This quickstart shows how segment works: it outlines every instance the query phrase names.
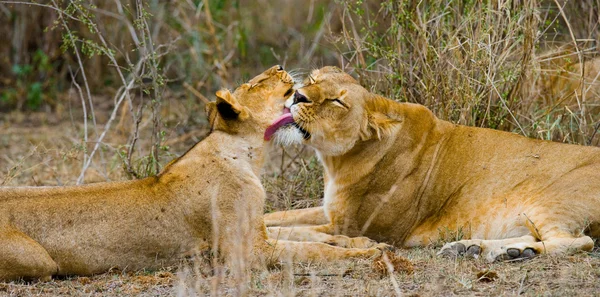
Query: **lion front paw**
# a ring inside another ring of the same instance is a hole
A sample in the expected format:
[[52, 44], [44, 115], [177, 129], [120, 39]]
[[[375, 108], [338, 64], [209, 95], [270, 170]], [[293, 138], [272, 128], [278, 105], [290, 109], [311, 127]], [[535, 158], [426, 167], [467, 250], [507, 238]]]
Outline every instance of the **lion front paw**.
[[518, 243], [505, 246], [495, 249], [489, 252], [486, 256], [486, 260], [489, 262], [501, 261], [522, 260], [530, 259], [538, 255], [534, 248], [526, 244], [520, 244]]
[[485, 240], [481, 241], [473, 240], [465, 240], [446, 243], [437, 254], [446, 257], [454, 259], [459, 257], [476, 258], [476, 259], [483, 255], [485, 260], [489, 262], [513, 260], [520, 260], [533, 258], [538, 254], [530, 244], [521, 242], [517, 243], [508, 243], [504, 240]]
[[463, 240], [465, 241], [461, 241], [446, 243], [436, 255], [454, 259], [459, 257], [463, 257], [473, 258], [477, 259], [480, 256], [482, 249], [479, 243], [473, 241], [467, 240]]

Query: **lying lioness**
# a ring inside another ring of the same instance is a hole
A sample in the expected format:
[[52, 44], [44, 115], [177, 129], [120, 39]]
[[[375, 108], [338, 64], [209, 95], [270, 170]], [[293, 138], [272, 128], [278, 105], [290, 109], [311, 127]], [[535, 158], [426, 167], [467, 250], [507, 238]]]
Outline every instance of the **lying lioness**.
[[349, 75], [334, 67], [325, 67], [312, 73], [288, 104], [292, 112], [266, 131], [277, 131], [268, 135], [286, 143], [304, 143], [314, 148], [323, 164], [326, 177], [323, 207], [266, 214], [265, 221], [268, 227], [301, 224], [314, 226], [269, 228], [269, 233], [288, 239], [321, 241], [338, 232], [351, 236], [364, 235], [373, 239], [407, 247], [428, 245], [442, 239], [442, 234], [452, 230], [470, 239], [449, 243], [442, 247], [441, 254], [456, 254], [483, 255], [490, 260], [530, 257], [540, 253], [563, 253], [580, 250], [590, 251], [594, 244], [592, 237], [600, 237], [600, 149], [531, 139], [506, 132], [457, 125], [438, 119], [425, 106], [396, 102], [368, 92]]
[[0, 188], [0, 281], [21, 278], [48, 278], [53, 275], [85, 275], [103, 272], [113, 268], [133, 270], [145, 268], [152, 269], [175, 264], [184, 255], [215, 246], [225, 259], [244, 256], [238, 251], [248, 244], [252, 262], [259, 262], [270, 258], [286, 257], [302, 261], [376, 255], [381, 252], [377, 249], [346, 249], [319, 243], [286, 242], [267, 239], [262, 217], [265, 194], [258, 175], [263, 159], [264, 140], [263, 133], [267, 127], [281, 112], [286, 94], [292, 94], [293, 80], [281, 67], [276, 66], [257, 76], [231, 93], [225, 90], [217, 92], [217, 101], [206, 107], [214, 130], [210, 135], [164, 169], [158, 176], [134, 181], [101, 183], [83, 186], [59, 187]]

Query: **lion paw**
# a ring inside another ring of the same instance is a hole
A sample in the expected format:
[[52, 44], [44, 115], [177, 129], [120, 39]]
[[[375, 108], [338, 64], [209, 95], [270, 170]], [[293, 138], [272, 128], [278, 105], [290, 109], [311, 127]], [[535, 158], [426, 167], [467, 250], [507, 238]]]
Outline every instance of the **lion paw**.
[[397, 251], [395, 246], [384, 243], [377, 243], [374, 247], [384, 252], [388, 251], [393, 252]]
[[531, 247], [525, 244], [513, 244], [505, 246], [495, 249], [491, 251], [487, 254], [486, 259], [489, 262], [501, 261], [522, 260], [531, 259], [537, 255], [536, 251]]
[[469, 241], [459, 241], [455, 242], [446, 243], [436, 255], [454, 259], [458, 257], [463, 257], [473, 258], [477, 259], [480, 255], [482, 250], [479, 244]]
[[370, 248], [364, 249], [359, 249], [361, 250], [365, 250], [369, 251], [369, 256], [373, 256], [380, 257], [385, 253], [393, 253], [397, 250], [394, 246], [384, 243], [377, 243], [377, 244]]
[[370, 248], [375, 247], [379, 244], [377, 242], [366, 237], [354, 237], [352, 238], [347, 236], [341, 235], [334, 235], [331, 239], [326, 242], [327, 244], [340, 247], [349, 248]]

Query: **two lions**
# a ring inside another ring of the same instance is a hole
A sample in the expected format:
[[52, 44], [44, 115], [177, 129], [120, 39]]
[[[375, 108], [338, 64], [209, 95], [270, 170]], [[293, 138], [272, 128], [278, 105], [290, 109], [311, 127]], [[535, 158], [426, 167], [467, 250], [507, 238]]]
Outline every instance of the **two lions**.
[[368, 92], [349, 75], [334, 67], [326, 67], [312, 72], [287, 106], [290, 110], [287, 121], [277, 122], [266, 131], [278, 131], [267, 135], [286, 143], [299, 142], [313, 147], [323, 164], [325, 173], [325, 191], [323, 207], [272, 213], [264, 216], [269, 232], [293, 240], [329, 240], [328, 236], [339, 233], [351, 236], [363, 236], [400, 246], [422, 246], [437, 242], [447, 230], [459, 232], [469, 239], [445, 244], [440, 254], [483, 256], [488, 260], [526, 258], [542, 253], [563, 253], [580, 250], [590, 251], [594, 244], [592, 237], [600, 238], [600, 149], [531, 139], [506, 132], [456, 125], [436, 118], [431, 111], [420, 105], [397, 102]]
[[178, 263], [182, 257], [203, 249], [215, 248], [226, 262], [236, 261], [247, 254], [253, 263], [281, 257], [302, 261], [310, 261], [372, 256], [380, 253], [380, 249], [346, 249], [319, 243], [291, 242], [268, 239], [262, 217], [265, 194], [259, 178], [266, 143], [263, 139], [264, 130], [280, 114], [286, 97], [293, 92], [293, 79], [280, 67], [276, 65], [236, 89], [233, 94], [226, 90], [217, 92], [217, 100], [206, 107], [214, 131], [181, 157], [171, 163], [157, 176], [139, 180], [66, 187], [42, 187], [0, 188], [0, 280], [23, 278], [49, 279], [53, 275], [86, 275], [104, 272], [112, 268], [130, 269], [153, 269]]

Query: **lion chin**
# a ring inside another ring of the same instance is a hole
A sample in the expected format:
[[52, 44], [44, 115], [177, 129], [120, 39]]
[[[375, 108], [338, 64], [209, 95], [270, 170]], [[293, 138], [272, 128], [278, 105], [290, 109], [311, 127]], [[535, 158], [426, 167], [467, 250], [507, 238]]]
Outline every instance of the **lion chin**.
[[299, 145], [303, 144], [304, 140], [304, 136], [302, 132], [297, 128], [292, 125], [287, 125], [278, 129], [274, 135], [273, 140], [277, 144], [287, 146], [295, 145]]

